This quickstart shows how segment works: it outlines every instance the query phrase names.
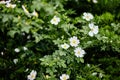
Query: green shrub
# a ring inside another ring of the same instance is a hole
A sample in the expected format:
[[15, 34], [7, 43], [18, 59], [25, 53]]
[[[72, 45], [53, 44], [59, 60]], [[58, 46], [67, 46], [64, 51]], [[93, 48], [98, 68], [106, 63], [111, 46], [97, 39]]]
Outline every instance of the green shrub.
[[[116, 12], [119, 5], [118, 0], [116, 0], [117, 5], [111, 5], [110, 8], [107, 7], [115, 1], [112, 0], [110, 2], [107, 0], [98, 0], [98, 3], [93, 3], [92, 0], [74, 0], [76, 1], [70, 0], [34, 0], [26, 1], [28, 0], [21, 1], [13, 0], [9, 3], [5, 4], [1, 2], [0, 5], [0, 35], [1, 33], [0, 42], [0, 49], [1, 53], [0, 58], [0, 80], [24, 80], [28, 79], [32, 80], [36, 79], [37, 80], [56, 80], [60, 79], [62, 80], [63, 76], [66, 76], [66, 79], [73, 80], [114, 80], [112, 79], [119, 80], [119, 67], [120, 39], [119, 34], [120, 34], [119, 30], [120, 26], [119, 19], [119, 11], [117, 14]], [[102, 9], [105, 8], [105, 10], [101, 11], [100, 6], [102, 6]], [[110, 11], [114, 10], [114, 12]]]

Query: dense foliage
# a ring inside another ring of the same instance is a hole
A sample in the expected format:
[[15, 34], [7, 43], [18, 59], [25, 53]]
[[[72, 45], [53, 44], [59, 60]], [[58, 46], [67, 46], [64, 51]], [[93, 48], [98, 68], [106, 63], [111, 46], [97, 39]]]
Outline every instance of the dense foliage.
[[22, 1], [14, 0], [10, 0], [8, 1], [0, 1], [0, 36], [1, 34], [0, 41], [0, 80], [40, 80], [68, 80], [66, 79], [73, 80], [120, 80], [120, 51], [120, 9], [119, 11], [120, 5], [120, 0], [26, 0]]

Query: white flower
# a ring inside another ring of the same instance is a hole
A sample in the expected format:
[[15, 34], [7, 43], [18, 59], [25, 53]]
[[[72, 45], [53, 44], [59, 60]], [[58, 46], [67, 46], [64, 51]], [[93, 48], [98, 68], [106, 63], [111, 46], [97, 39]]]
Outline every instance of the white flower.
[[13, 62], [16, 64], [18, 61], [18, 59], [13, 59]]
[[36, 78], [37, 72], [34, 70], [32, 70], [30, 74], [27, 76], [28, 80], [34, 80]]
[[38, 17], [38, 13], [34, 10], [31, 15], [37, 17]]
[[11, 8], [15, 8], [16, 6], [16, 4], [7, 3], [6, 6], [6, 7]]
[[69, 79], [69, 75], [65, 74], [62, 74], [62, 76], [60, 76], [60, 80], [65, 80]]
[[25, 33], [24, 32], [20, 33], [24, 36], [25, 36]]
[[80, 42], [77, 38], [78, 37], [74, 36], [69, 39], [71, 47], [72, 46], [77, 47]]
[[99, 73], [99, 77], [102, 78], [103, 76], [103, 74], [101, 73]]
[[30, 69], [28, 68], [24, 71], [26, 72]]
[[50, 22], [52, 22], [50, 23], [56, 25], [60, 22], [60, 18], [56, 16], [54, 16]]
[[51, 77], [48, 75], [46, 75], [45, 78], [48, 79]]
[[29, 12], [25, 7], [23, 4], [22, 7], [25, 13], [28, 17], [32, 17], [31, 16]]
[[6, 1], [0, 1], [0, 4], [6, 4]]
[[29, 35], [28, 34], [27, 39], [30, 39], [32, 37]]
[[17, 48], [15, 48], [14, 50], [15, 52], [19, 52], [21, 51]]
[[29, 17], [33, 16], [38, 17], [38, 13], [34, 10], [32, 13], [28, 13], [30, 12], [26, 9], [24, 5], [22, 5], [22, 7], [26, 15]]
[[88, 21], [89, 21], [94, 18], [92, 14], [90, 13], [88, 13], [84, 12], [83, 15], [83, 19], [84, 19]]
[[68, 49], [70, 46], [67, 44], [65, 43], [60, 46], [64, 49]]
[[3, 51], [2, 53], [1, 51], [1, 55], [4, 55]]
[[6, 1], [0, 1], [0, 4], [4, 4], [9, 3], [12, 1], [10, 0]]
[[88, 34], [90, 35], [88, 36], [92, 36], [90, 37], [95, 36], [93, 35], [98, 33], [98, 26], [96, 26], [92, 23], [90, 23], [89, 26], [90, 30]]
[[94, 4], [95, 3], [99, 3], [98, 2], [97, 0], [92, 0]]
[[6, 3], [10, 3], [11, 1], [12, 0], [7, 0]]
[[23, 47], [24, 51], [27, 50], [29, 49], [27, 47]]
[[90, 67], [90, 64], [87, 64], [88, 67]]
[[75, 54], [75, 56], [79, 57], [83, 57], [85, 53], [85, 51], [79, 47], [74, 50]]
[[97, 75], [97, 72], [93, 72], [92, 75], [95, 76]]
[[17, 1], [20, 3], [22, 1]]

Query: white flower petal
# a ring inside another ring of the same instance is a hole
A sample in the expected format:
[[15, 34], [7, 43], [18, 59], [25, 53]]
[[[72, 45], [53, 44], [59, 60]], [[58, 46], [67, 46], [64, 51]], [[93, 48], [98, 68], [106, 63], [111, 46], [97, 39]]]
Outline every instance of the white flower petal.
[[6, 4], [6, 2], [4, 1], [0, 1], [0, 4]]
[[98, 32], [98, 30], [96, 28], [94, 31], [94, 34], [97, 34]]
[[87, 64], [88, 67], [90, 67], [90, 64]]
[[9, 1], [0, 1], [0, 4], [7, 4], [11, 2], [11, 0], [7, 0]]
[[4, 55], [3, 51], [2, 53], [1, 51], [1, 55]]
[[62, 76], [60, 76], [60, 80], [65, 80], [69, 79], [69, 75], [65, 74], [62, 74]]
[[93, 29], [94, 25], [93, 23], [90, 23], [89, 26], [90, 29]]
[[18, 61], [18, 59], [13, 59], [13, 62], [16, 64]]
[[93, 37], [94, 33], [91, 31], [89, 31], [88, 35], [89, 33], [89, 36]]
[[93, 72], [92, 75], [95, 76], [97, 75], [97, 72]]
[[26, 6], [22, 5], [23, 10], [25, 14], [29, 17], [31, 17], [31, 16], [29, 12], [25, 7]]
[[34, 15], [32, 16], [38, 17], [38, 13], [34, 10], [31, 15]]
[[28, 48], [27, 47], [23, 47], [24, 51], [28, 50]]
[[88, 13], [84, 12], [83, 15], [86, 16], [87, 14]]
[[7, 0], [6, 3], [10, 3], [11, 1], [12, 0]]
[[20, 52], [20, 49], [19, 48], [15, 48], [14, 51], [16, 52]]
[[94, 4], [95, 3], [99, 3], [98, 2], [97, 0], [92, 0]]
[[16, 6], [16, 4], [7, 3], [6, 6], [6, 7], [11, 8], [15, 8]]
[[59, 21], [60, 23], [60, 18], [56, 16], [54, 16], [53, 19], [51, 19], [50, 23], [56, 25], [58, 25]]
[[101, 73], [99, 73], [99, 77], [102, 78], [103, 76], [103, 74]]
[[95, 26], [94, 31], [93, 29], [94, 34], [97, 34], [98, 32], [98, 26]]

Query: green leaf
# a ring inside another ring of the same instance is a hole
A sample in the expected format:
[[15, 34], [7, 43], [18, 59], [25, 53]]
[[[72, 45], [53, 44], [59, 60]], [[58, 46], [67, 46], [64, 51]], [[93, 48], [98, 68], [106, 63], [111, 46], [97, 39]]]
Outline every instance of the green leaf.
[[42, 39], [41, 35], [37, 35], [36, 37], [35, 35], [35, 42], [38, 43], [41, 39], [42, 41]]
[[18, 69], [17, 68], [16, 72], [20, 73], [25, 71], [24, 67], [22, 67]]
[[4, 16], [2, 20], [3, 23], [8, 21], [10, 19], [6, 16]]
[[32, 27], [33, 26], [22, 26], [22, 27], [21, 31], [24, 32], [29, 33], [29, 32]]
[[14, 16], [10, 14], [4, 14], [3, 17], [2, 21], [3, 23], [6, 22], [10, 20], [12, 20], [12, 19]]
[[81, 63], [84, 63], [84, 59], [82, 58], [80, 58]]
[[7, 33], [7, 34], [11, 36], [13, 39], [16, 32], [17, 34], [17, 31], [13, 30], [12, 30]]

